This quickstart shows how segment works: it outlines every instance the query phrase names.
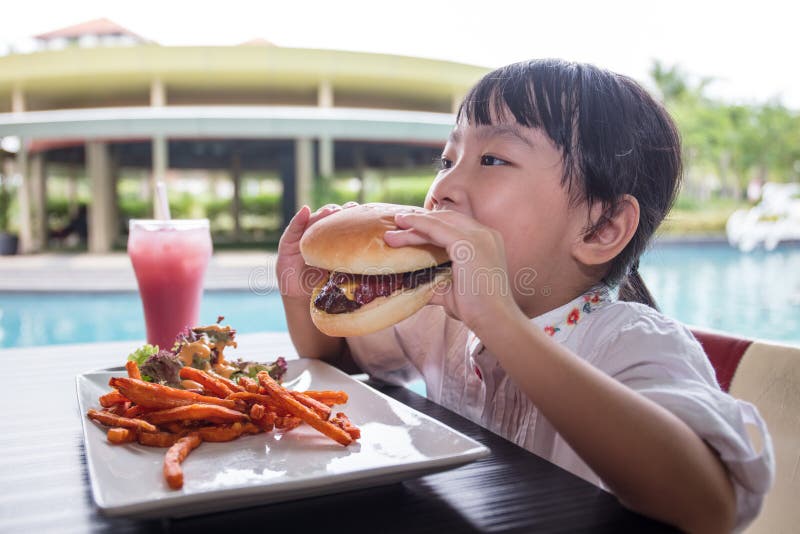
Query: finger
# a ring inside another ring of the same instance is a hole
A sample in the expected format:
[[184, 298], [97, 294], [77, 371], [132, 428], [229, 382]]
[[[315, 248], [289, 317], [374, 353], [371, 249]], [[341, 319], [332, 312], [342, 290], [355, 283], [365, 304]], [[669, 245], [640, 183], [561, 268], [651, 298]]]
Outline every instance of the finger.
[[353, 201], [349, 201], [342, 206], [343, 209], [351, 208], [359, 205], [358, 202]]
[[452, 224], [430, 214], [408, 213], [395, 215], [395, 222], [400, 229], [411, 229], [428, 238], [429, 243], [446, 248], [451, 244], [464, 238], [458, 228]]
[[399, 247], [417, 245], [430, 244], [431, 242], [427, 237], [413, 230], [391, 230], [384, 233], [384, 240], [390, 247]]
[[336, 212], [341, 211], [341, 207], [337, 205], [327, 205], [320, 208], [310, 216], [309, 220], [306, 226], [308, 227], [322, 219]]
[[303, 205], [297, 213], [292, 218], [287, 226], [287, 231], [291, 230], [296, 232], [298, 231], [301, 233], [310, 215], [310, 209], [308, 205]]
[[302, 235], [308, 222], [310, 214], [310, 208], [305, 204], [292, 218], [284, 231], [279, 244], [290, 243], [298, 241]]

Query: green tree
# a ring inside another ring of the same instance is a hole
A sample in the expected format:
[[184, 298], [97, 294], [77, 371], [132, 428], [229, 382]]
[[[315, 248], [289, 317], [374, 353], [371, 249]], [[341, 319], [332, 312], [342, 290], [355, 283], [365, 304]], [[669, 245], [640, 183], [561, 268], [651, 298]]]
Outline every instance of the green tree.
[[731, 104], [707, 97], [706, 91], [713, 78], [694, 80], [677, 66], [668, 67], [655, 60], [650, 71], [650, 75], [664, 103], [675, 119], [681, 134], [684, 152], [687, 191], [697, 193], [701, 188], [700, 177], [712, 171], [719, 179], [723, 196], [742, 198], [748, 182], [755, 177], [765, 180], [785, 181], [795, 179], [800, 171], [800, 115], [786, 108], [778, 101], [757, 105]]

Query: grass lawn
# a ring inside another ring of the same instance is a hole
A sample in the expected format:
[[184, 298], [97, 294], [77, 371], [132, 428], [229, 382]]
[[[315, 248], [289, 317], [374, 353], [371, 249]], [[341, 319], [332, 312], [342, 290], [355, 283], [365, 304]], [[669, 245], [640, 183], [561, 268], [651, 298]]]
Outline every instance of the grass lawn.
[[715, 234], [724, 235], [727, 220], [732, 213], [739, 209], [746, 209], [751, 206], [745, 201], [726, 198], [713, 198], [706, 201], [702, 201], [681, 197], [677, 201], [660, 228], [659, 233], [672, 236], [689, 235], [704, 235]]

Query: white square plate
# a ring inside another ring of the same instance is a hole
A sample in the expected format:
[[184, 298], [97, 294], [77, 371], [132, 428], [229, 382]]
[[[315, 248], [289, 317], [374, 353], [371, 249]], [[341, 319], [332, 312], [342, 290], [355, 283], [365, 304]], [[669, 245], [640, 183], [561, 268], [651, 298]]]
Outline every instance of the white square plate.
[[439, 422], [381, 393], [323, 362], [307, 359], [291, 360], [284, 384], [288, 389], [343, 390], [349, 395], [349, 403], [333, 408], [344, 413], [361, 429], [361, 438], [350, 446], [343, 447], [305, 425], [286, 433], [272, 432], [243, 437], [228, 443], [204, 443], [190, 454], [184, 463], [184, 487], [178, 491], [169, 489], [164, 480], [162, 470], [165, 449], [145, 447], [138, 444], [112, 445], [107, 441], [105, 429], [84, 416], [89, 408], [99, 408], [98, 397], [109, 391], [109, 377], [126, 375], [121, 368], [88, 372], [77, 377], [77, 394], [82, 417], [86, 456], [95, 503], [105, 514], [145, 517], [182, 516], [269, 503], [390, 483], [462, 465], [487, 455], [490, 451], [486, 447]]

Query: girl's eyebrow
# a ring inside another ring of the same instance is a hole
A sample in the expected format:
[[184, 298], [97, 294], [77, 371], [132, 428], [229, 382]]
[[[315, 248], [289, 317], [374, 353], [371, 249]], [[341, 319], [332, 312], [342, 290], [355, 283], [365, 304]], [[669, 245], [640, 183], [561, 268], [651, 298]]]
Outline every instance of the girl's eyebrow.
[[515, 126], [507, 124], [499, 124], [497, 125], [488, 125], [478, 129], [478, 136], [483, 139], [494, 137], [499, 137], [510, 138], [513, 140], [520, 141], [528, 147], [533, 148], [532, 142]]
[[[488, 125], [482, 126], [477, 129], [477, 135], [481, 140], [485, 140], [494, 137], [508, 138], [512, 140], [521, 142], [530, 148], [534, 147], [530, 139], [525, 136], [520, 129], [513, 125], [505, 124], [500, 124], [496, 125]], [[448, 143], [457, 144], [461, 142], [463, 135], [460, 129], [454, 128], [450, 133], [448, 139]]]
[[[533, 144], [530, 139], [526, 137], [518, 127], [508, 124], [498, 124], [496, 125], [490, 125], [480, 126], [477, 130], [477, 135], [481, 140], [485, 140], [489, 138], [496, 137], [510, 138], [512, 140], [521, 142], [527, 146], [533, 149]], [[463, 135], [461, 129], [455, 128], [450, 133], [448, 137], [448, 143], [457, 144], [461, 142]]]

